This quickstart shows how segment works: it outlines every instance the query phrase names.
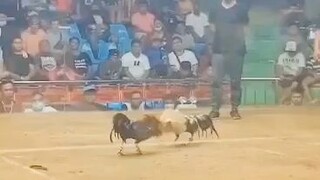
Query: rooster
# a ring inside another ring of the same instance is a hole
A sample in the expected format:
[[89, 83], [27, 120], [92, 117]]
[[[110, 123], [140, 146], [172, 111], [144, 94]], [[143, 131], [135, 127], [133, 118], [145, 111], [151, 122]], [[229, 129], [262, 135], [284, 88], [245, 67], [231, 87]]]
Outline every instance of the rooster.
[[171, 109], [167, 109], [161, 114], [160, 119], [160, 120], [163, 125], [163, 130], [161, 130], [165, 133], [174, 133], [176, 137], [174, 141], [177, 141], [182, 133], [187, 132], [191, 134], [191, 136], [188, 141], [193, 141], [193, 137], [194, 133], [198, 131], [198, 128], [197, 119], [193, 116], [184, 115], [183, 113], [176, 109], [175, 110]]
[[191, 138], [190, 136], [189, 141], [193, 141], [193, 139], [194, 133], [198, 131], [199, 132], [198, 130], [199, 128], [198, 124], [197, 119], [191, 116], [185, 116], [186, 121], [185, 126], [186, 124], [186, 128], [185, 132], [187, 132], [191, 134]]
[[[197, 121], [200, 129], [201, 129], [202, 133], [202, 137], [205, 131], [206, 135], [207, 138], [207, 129], [210, 129], [211, 133], [211, 135], [212, 135], [214, 131], [218, 139], [219, 137], [219, 135], [213, 124], [212, 120], [209, 115], [201, 114], [203, 115], [195, 115], [192, 117], [196, 118]], [[199, 136], [201, 135], [199, 134], [198, 134]]]
[[120, 147], [120, 149], [118, 153], [120, 155], [124, 155], [122, 151], [123, 151], [123, 147], [127, 140], [128, 139], [133, 139], [135, 140], [135, 144], [138, 154], [142, 155], [142, 152], [138, 145], [139, 143], [148, 139], [152, 137], [156, 137], [161, 135], [162, 134], [161, 127], [162, 129], [161, 123], [155, 116], [149, 115], [145, 115], [142, 120], [133, 122], [125, 115], [121, 113], [117, 113], [113, 118], [113, 128], [110, 133], [110, 141], [113, 142], [112, 135], [118, 136], [122, 139], [122, 143]]

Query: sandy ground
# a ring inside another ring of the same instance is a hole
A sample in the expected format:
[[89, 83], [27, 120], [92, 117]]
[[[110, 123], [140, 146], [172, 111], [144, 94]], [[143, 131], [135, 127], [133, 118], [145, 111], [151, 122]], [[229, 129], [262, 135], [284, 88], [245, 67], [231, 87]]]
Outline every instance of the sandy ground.
[[[223, 113], [224, 117], [214, 123], [222, 138], [218, 140], [214, 137], [195, 139], [194, 143], [184, 145], [188, 138], [188, 134], [184, 135], [177, 143], [173, 143], [174, 136], [170, 134], [159, 138], [146, 141], [140, 144], [145, 155], [139, 156], [135, 154], [135, 148], [129, 145], [124, 148], [128, 156], [120, 157], [116, 155], [119, 148], [119, 141], [113, 144], [109, 142], [108, 137], [111, 127], [111, 121], [112, 113], [69, 113], [47, 114], [20, 114], [8, 116], [0, 116], [0, 180], [33, 180], [44, 179], [75, 180], [98, 180], [102, 179], [121, 180], [191, 180], [199, 179], [206, 180], [216, 179], [245, 180], [285, 180], [289, 179], [314, 180], [319, 179], [320, 175], [320, 109], [315, 107], [301, 108], [280, 108], [251, 108], [243, 110], [244, 119], [240, 121], [229, 120], [227, 112]], [[47, 170], [32, 169], [29, 165], [40, 165], [47, 168]], [[128, 115], [133, 118], [140, 118], [143, 113], [133, 112]], [[206, 112], [206, 110], [200, 109], [189, 113]]]

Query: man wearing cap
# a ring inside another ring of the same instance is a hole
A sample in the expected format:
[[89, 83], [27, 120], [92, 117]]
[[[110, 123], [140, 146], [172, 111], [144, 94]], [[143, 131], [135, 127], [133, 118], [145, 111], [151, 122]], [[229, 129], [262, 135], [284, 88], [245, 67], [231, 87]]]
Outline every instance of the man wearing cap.
[[285, 52], [280, 55], [278, 59], [277, 66], [277, 73], [280, 79], [279, 84], [282, 88], [282, 92], [281, 103], [285, 104], [290, 96], [292, 91], [298, 88], [298, 86], [301, 80], [301, 76], [306, 64], [306, 61], [304, 55], [300, 52], [297, 51], [297, 43], [293, 41], [288, 41], [285, 48]]
[[97, 93], [97, 89], [95, 85], [91, 84], [86, 84], [83, 90], [84, 101], [67, 108], [66, 107], [67, 111], [105, 111], [106, 109], [107, 108], [103, 105], [96, 102]]
[[116, 80], [120, 79], [121, 74], [122, 70], [122, 64], [121, 60], [119, 56], [119, 51], [116, 49], [110, 49], [109, 52], [110, 59], [102, 64], [100, 66], [99, 72], [99, 76], [101, 79], [108, 80]]

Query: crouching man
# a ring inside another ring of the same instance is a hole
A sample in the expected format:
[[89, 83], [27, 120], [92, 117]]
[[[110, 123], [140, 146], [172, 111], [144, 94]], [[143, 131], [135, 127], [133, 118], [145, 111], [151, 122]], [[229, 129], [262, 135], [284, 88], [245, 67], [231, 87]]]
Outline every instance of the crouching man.
[[290, 41], [286, 43], [285, 52], [280, 55], [278, 59], [277, 66], [277, 73], [280, 78], [279, 85], [282, 87], [281, 104], [286, 104], [290, 98], [291, 96], [292, 91], [298, 87], [299, 83], [301, 83], [302, 73], [305, 67], [306, 61], [304, 55], [300, 52], [297, 51], [297, 43], [293, 41]]

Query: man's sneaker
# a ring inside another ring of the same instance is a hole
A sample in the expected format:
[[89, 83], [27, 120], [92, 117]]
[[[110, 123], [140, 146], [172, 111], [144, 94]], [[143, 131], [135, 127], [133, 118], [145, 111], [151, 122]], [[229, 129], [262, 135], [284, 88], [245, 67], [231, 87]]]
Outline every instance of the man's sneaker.
[[232, 111], [230, 113], [231, 118], [234, 120], [240, 120], [241, 118], [241, 117], [237, 109], [232, 109]]
[[212, 119], [215, 118], [219, 118], [220, 116], [220, 115], [219, 111], [211, 111], [209, 115], [211, 119], [212, 117]]

